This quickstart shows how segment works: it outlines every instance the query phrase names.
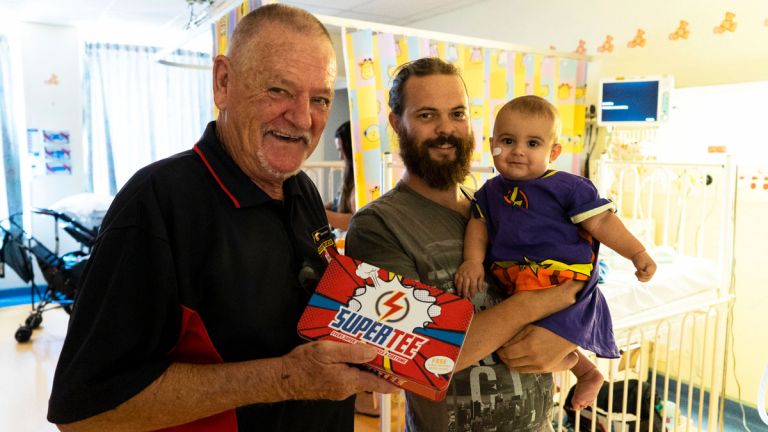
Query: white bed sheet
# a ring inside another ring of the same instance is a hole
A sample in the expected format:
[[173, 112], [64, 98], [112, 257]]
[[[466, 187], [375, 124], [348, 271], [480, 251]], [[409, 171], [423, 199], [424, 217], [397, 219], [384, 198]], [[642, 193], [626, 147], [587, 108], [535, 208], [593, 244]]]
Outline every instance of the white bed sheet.
[[719, 290], [723, 285], [717, 265], [713, 260], [687, 256], [675, 256], [669, 253], [652, 253], [659, 268], [651, 281], [644, 283], [639, 282], [634, 275], [635, 270], [630, 261], [623, 258], [611, 251], [605, 255], [601, 250], [601, 257], [609, 266], [604, 282], [598, 285], [608, 303], [615, 331], [634, 325], [654, 320], [659, 316], [670, 316], [683, 311], [691, 310], [692, 306], [709, 303], [718, 299], [724, 291], [727, 295], [727, 290]]

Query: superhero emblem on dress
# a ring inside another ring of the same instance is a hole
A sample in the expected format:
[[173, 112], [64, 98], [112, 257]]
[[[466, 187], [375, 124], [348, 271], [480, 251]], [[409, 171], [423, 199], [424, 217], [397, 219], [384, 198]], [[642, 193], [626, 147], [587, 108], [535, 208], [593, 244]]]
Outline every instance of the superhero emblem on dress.
[[506, 192], [503, 197], [504, 201], [509, 205], [525, 208], [528, 208], [528, 199], [526, 194], [519, 187], [515, 186], [514, 188]]

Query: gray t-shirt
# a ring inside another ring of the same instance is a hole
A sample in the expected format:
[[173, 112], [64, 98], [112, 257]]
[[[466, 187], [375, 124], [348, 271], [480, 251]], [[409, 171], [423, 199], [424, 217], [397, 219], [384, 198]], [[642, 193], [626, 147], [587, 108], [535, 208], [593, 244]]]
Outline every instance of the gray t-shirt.
[[[422, 196], [400, 181], [395, 188], [357, 212], [353, 218], [346, 238], [345, 249], [347, 255], [439, 288], [455, 294], [454, 275], [462, 261], [464, 231], [468, 221], [467, 217]], [[552, 393], [553, 383], [551, 374], [520, 374], [509, 370], [494, 354], [453, 375], [446, 399], [437, 403], [406, 392], [406, 430], [416, 432], [472, 431], [510, 431], [535, 432], [551, 430]], [[490, 307], [503, 298], [491, 283], [484, 292], [476, 294], [472, 300], [477, 312]]]

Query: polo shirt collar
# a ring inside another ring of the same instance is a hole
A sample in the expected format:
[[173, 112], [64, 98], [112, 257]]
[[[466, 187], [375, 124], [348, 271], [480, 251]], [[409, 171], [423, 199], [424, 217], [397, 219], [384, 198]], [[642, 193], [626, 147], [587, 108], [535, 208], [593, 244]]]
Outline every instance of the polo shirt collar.
[[[225, 150], [216, 133], [216, 121], [211, 121], [207, 126], [201, 138], [195, 145], [193, 150], [201, 159], [209, 172], [218, 184], [222, 191], [226, 195], [236, 208], [243, 208], [252, 207], [274, 201], [271, 197], [253, 182], [239, 167]], [[295, 175], [284, 181], [283, 190], [285, 196], [301, 194]]]

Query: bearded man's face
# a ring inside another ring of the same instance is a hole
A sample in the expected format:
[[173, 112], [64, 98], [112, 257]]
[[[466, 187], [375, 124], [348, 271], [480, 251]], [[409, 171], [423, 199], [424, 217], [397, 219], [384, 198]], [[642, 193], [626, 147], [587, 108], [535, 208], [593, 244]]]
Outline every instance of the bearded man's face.
[[426, 184], [435, 189], [444, 190], [463, 181], [468, 174], [474, 145], [474, 140], [472, 134], [464, 138], [453, 135], [442, 135], [419, 142], [403, 127], [398, 132], [400, 148], [400, 155], [409, 173], [413, 174], [424, 180]]

